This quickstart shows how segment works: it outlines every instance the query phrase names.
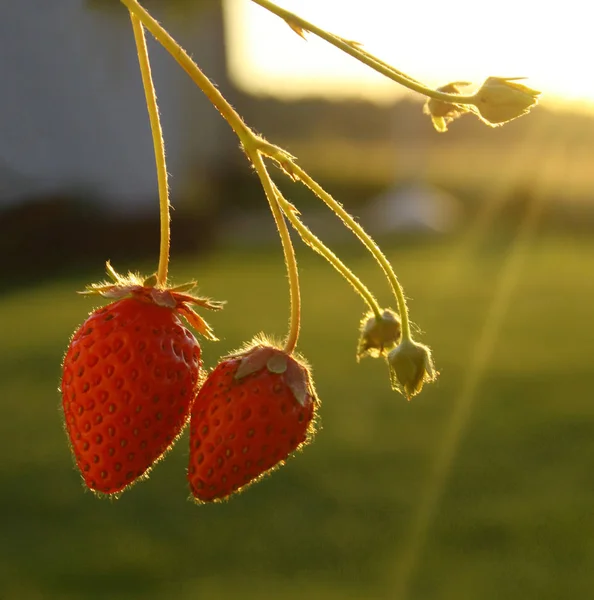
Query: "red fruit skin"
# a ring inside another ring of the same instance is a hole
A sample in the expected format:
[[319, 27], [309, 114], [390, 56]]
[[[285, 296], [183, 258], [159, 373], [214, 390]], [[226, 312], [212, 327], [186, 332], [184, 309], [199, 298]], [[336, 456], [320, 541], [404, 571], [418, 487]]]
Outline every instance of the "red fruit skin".
[[190, 331], [184, 327], [173, 309], [128, 297], [95, 310], [76, 332], [72, 338], [64, 360], [61, 388], [65, 425], [75, 460], [87, 487], [96, 492], [109, 495], [118, 493], [147, 473], [153, 464], [170, 448], [185, 426], [201, 380], [201, 353], [199, 344]]
[[[282, 465], [287, 457], [310, 440], [315, 431], [314, 425], [317, 403], [312, 384], [307, 387], [313, 393], [307, 393], [303, 405], [298, 402], [287, 383], [287, 373], [272, 373], [265, 367], [240, 379], [235, 377], [243, 357], [225, 359], [210, 373], [200, 391], [192, 408], [190, 426], [190, 450], [188, 478], [193, 498], [200, 503], [223, 500], [259, 479], [277, 466]], [[304, 373], [309, 384], [309, 374], [306, 369]]]

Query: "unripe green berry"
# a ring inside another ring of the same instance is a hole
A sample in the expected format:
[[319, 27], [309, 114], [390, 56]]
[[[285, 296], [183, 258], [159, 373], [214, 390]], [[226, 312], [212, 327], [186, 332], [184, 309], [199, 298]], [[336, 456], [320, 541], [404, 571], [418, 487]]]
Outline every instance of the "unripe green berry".
[[357, 351], [357, 360], [366, 355], [376, 358], [384, 355], [399, 342], [401, 335], [401, 326], [399, 318], [391, 309], [385, 309], [379, 319], [371, 311], [364, 316], [360, 325], [360, 336]]
[[437, 375], [433, 363], [430, 349], [426, 346], [411, 340], [405, 339], [387, 355], [387, 359], [390, 371], [390, 377], [392, 388], [405, 395], [408, 400], [420, 392], [425, 382], [433, 381]]

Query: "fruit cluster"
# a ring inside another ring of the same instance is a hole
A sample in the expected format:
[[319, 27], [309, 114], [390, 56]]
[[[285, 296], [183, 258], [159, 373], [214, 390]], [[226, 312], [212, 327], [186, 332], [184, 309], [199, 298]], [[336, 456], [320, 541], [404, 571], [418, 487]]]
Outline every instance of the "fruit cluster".
[[312, 437], [318, 403], [308, 366], [260, 337], [236, 355], [226, 357], [207, 377], [203, 374], [200, 344], [179, 317], [184, 317], [208, 338], [213, 339], [212, 331], [192, 308], [192, 304], [212, 309], [219, 309], [222, 304], [177, 291], [150, 287], [152, 282], [120, 277], [108, 266], [115, 283], [89, 287], [88, 291], [119, 299], [92, 312], [72, 337], [63, 364], [62, 401], [66, 427], [75, 461], [88, 488], [100, 494], [115, 495], [148, 474], [152, 466], [171, 448], [190, 421], [190, 445], [188, 478], [193, 497], [199, 501], [213, 501], [225, 498], [258, 478], [281, 462]]
[[[99, 495], [115, 496], [149, 473], [150, 469], [172, 446], [190, 422], [190, 449], [187, 476], [192, 495], [199, 503], [223, 500], [274, 469], [313, 438], [319, 405], [308, 364], [295, 353], [301, 325], [300, 287], [297, 265], [287, 220], [309, 247], [323, 256], [352, 286], [369, 308], [360, 325], [357, 358], [368, 356], [387, 360], [392, 387], [409, 399], [436, 377], [430, 350], [413, 339], [404, 293], [389, 261], [359, 223], [284, 151], [252, 131], [180, 46], [136, 0], [121, 0], [130, 13], [153, 138], [158, 179], [161, 232], [159, 264], [156, 275], [143, 279], [133, 273], [123, 278], [107, 263], [110, 282], [90, 285], [85, 293], [106, 296], [112, 303], [95, 310], [73, 335], [64, 359], [61, 387], [65, 425], [75, 462], [87, 487]], [[209, 326], [193, 307], [218, 310], [224, 304], [190, 294], [195, 284], [168, 286], [170, 213], [164, 145], [145, 37], [145, 26], [174, 57], [238, 135], [244, 151], [259, 178], [279, 232], [287, 268], [290, 296], [289, 332], [282, 346], [259, 336], [239, 351], [222, 359], [208, 375], [203, 372], [200, 345], [184, 321], [206, 339], [216, 339]], [[269, 175], [264, 159], [272, 160], [287, 177], [306, 186], [356, 235], [385, 273], [399, 310], [382, 309], [369, 289], [329, 248], [302, 223], [297, 208], [287, 201]], [[266, 1], [266, 6], [274, 12], [280, 10]]]
[[[65, 424], [73, 456], [87, 488], [101, 495], [116, 496], [129, 486], [147, 476], [153, 465], [163, 457], [190, 422], [190, 446], [187, 476], [193, 497], [201, 503], [224, 499], [265, 475], [313, 438], [319, 403], [309, 367], [302, 358], [260, 336], [234, 354], [224, 357], [207, 376], [203, 373], [200, 342], [184, 324], [183, 319], [207, 339], [216, 340], [213, 331], [192, 306], [218, 311], [224, 304], [187, 293], [192, 284], [170, 288], [157, 287], [154, 276], [144, 280], [132, 274], [124, 278], [107, 264], [112, 282], [90, 285], [84, 293], [101, 295], [114, 301], [93, 311], [73, 335], [63, 362], [61, 389]], [[357, 356], [387, 357], [394, 387], [409, 397], [419, 392], [424, 381], [434, 378], [429, 351], [425, 346], [402, 339], [400, 321], [394, 312], [386, 309], [378, 318], [371, 312], [361, 322]]]

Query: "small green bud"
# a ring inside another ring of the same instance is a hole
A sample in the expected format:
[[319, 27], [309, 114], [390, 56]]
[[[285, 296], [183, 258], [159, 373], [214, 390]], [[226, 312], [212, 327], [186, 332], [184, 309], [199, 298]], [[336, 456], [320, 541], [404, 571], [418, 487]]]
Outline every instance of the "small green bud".
[[524, 115], [528, 113], [530, 109], [538, 103], [538, 97], [541, 93], [517, 82], [520, 78], [510, 78], [488, 77], [476, 93], [474, 104], [478, 110], [479, 117], [486, 123], [492, 126], [497, 126]]
[[[430, 116], [434, 127], [439, 132], [446, 132], [450, 122], [473, 110], [467, 106], [450, 103], [432, 98], [428, 98], [423, 108], [423, 113]], [[452, 82], [437, 88], [439, 92], [454, 94], [462, 94], [461, 88], [471, 84], [467, 82]]]
[[401, 327], [399, 318], [391, 309], [385, 309], [379, 319], [370, 311], [363, 318], [360, 325], [360, 336], [357, 351], [357, 360], [367, 355], [377, 358], [383, 355], [392, 348], [399, 342], [401, 335]]
[[430, 349], [426, 346], [411, 340], [403, 340], [398, 346], [389, 352], [387, 359], [390, 371], [390, 377], [392, 388], [403, 394], [409, 400], [421, 391], [424, 383], [435, 380], [437, 373], [434, 368]]

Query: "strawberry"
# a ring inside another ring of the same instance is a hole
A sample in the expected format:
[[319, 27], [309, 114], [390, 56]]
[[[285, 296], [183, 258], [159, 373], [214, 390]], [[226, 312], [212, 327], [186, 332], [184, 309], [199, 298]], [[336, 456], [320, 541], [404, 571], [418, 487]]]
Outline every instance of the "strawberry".
[[87, 487], [102, 494], [116, 494], [147, 473], [151, 467], [173, 444], [188, 420], [190, 408], [202, 379], [201, 349], [195, 337], [181, 322], [180, 315], [189, 319], [206, 337], [215, 338], [206, 324], [190, 307], [189, 303], [197, 303], [208, 308], [220, 308], [218, 304], [171, 290], [152, 288], [152, 281], [141, 282], [135, 277], [124, 279], [111, 270], [118, 279], [115, 284], [90, 286], [89, 291], [112, 297], [125, 296], [93, 312], [72, 337], [64, 360], [61, 389], [66, 428], [75, 460]]
[[288, 456], [310, 441], [314, 433], [314, 420], [318, 403], [309, 369], [304, 362], [293, 357], [263, 340], [256, 340], [249, 348], [240, 353], [224, 358], [208, 376], [198, 395], [191, 411], [190, 432], [190, 450], [188, 478], [192, 494], [198, 502], [217, 501], [228, 497], [283, 463]]

